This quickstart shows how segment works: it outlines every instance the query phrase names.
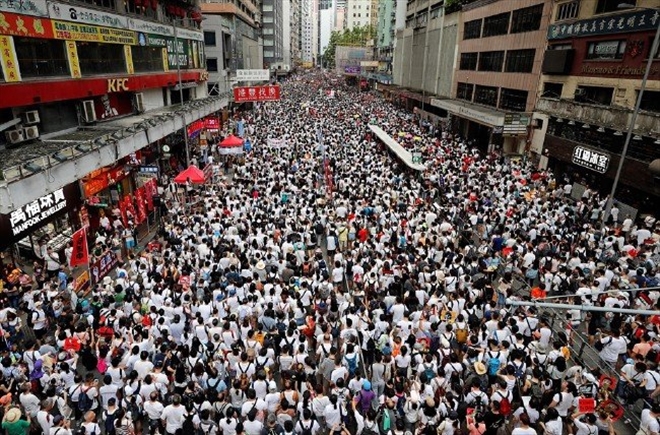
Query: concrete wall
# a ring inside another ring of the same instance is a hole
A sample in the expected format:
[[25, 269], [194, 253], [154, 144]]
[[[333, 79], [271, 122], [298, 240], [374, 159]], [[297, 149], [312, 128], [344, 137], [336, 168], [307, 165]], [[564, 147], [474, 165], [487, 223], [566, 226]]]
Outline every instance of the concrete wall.
[[162, 88], [157, 88], [155, 89], [147, 89], [142, 91], [143, 96], [143, 100], [145, 108], [145, 111], [148, 111], [162, 107], [166, 105], [163, 95], [164, 94]]
[[428, 33], [426, 26], [416, 31], [412, 28], [406, 28], [397, 32], [397, 39], [394, 52], [393, 79], [396, 85], [424, 91], [428, 93], [447, 97], [451, 94], [453, 72], [455, 64], [456, 52], [456, 43], [458, 32], [458, 14], [455, 13], [445, 17], [441, 16], [428, 22]]

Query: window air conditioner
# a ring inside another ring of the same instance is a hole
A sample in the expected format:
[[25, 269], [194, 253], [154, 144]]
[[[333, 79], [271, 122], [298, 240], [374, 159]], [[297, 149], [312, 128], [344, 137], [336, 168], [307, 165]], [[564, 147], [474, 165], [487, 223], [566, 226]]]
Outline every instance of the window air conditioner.
[[94, 102], [93, 100], [85, 100], [81, 103], [83, 103], [83, 117], [85, 122], [87, 123], [91, 123], [96, 121], [97, 119]]

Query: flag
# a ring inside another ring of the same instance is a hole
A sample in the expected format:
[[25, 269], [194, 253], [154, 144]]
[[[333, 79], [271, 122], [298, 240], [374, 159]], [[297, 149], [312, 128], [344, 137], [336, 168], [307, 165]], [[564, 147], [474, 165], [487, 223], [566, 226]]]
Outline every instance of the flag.
[[86, 236], [86, 231], [84, 227], [74, 233], [72, 239], [73, 250], [70, 262], [70, 267], [75, 267], [82, 264], [88, 264], [89, 259], [88, 252], [88, 246]]

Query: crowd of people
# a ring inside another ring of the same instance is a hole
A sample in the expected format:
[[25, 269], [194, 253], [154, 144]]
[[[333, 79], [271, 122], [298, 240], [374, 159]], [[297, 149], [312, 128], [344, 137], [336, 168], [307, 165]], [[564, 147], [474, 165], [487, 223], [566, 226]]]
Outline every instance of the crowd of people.
[[[120, 266], [87, 294], [78, 296], [56, 273], [45, 280], [23, 279], [5, 289], [20, 294], [20, 305], [3, 294], [0, 318], [3, 333], [0, 392], [2, 426], [8, 434], [85, 435], [179, 434], [240, 435], [459, 435], [612, 435], [625, 407], [641, 416], [640, 435], [658, 435], [660, 379], [657, 335], [660, 318], [614, 312], [616, 308], [657, 309], [657, 228], [652, 218], [636, 222], [617, 213], [600, 226], [606, 198], [589, 188], [576, 200], [571, 197], [571, 183], [527, 162], [513, 162], [496, 153], [489, 154], [441, 129], [428, 129], [412, 114], [395, 107], [376, 94], [346, 87], [336, 78], [318, 72], [295, 76], [282, 85], [282, 101], [259, 105], [243, 115], [253, 148], [220, 184], [193, 186], [185, 194], [202, 198], [192, 204], [163, 188], [166, 213], [156, 248], [126, 253]], [[397, 138], [400, 132], [422, 139], [414, 144], [424, 157], [426, 171], [411, 171], [370, 133], [370, 121]], [[602, 364], [590, 367], [577, 361], [570, 347], [577, 335], [587, 337], [600, 354]], [[513, 307], [510, 302], [548, 298], [576, 306], [553, 314], [537, 307]], [[102, 237], [113, 232], [115, 216], [109, 212]], [[607, 376], [607, 364], [618, 376]]]

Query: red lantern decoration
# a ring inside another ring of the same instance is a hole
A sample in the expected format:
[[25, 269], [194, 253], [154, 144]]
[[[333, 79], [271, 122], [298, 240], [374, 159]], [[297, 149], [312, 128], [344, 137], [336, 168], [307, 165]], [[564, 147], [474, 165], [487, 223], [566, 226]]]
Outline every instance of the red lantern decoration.
[[134, 0], [134, 3], [137, 8], [140, 8], [142, 5], [142, 0]]
[[174, 6], [170, 5], [167, 5], [166, 9], [167, 13], [171, 15], [175, 15], [175, 10]]

